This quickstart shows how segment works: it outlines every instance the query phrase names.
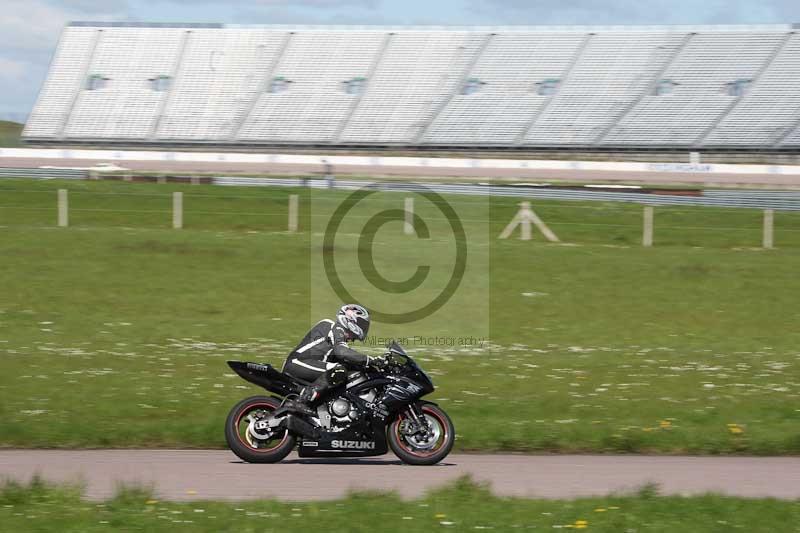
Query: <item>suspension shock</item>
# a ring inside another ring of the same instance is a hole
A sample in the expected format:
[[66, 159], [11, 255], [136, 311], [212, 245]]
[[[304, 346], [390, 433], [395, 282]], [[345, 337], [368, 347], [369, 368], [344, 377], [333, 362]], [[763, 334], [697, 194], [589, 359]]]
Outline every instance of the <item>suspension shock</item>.
[[429, 427], [428, 422], [425, 416], [418, 412], [418, 408], [414, 403], [408, 406], [407, 411], [414, 423], [414, 426], [416, 430], [415, 432], [422, 432], [426, 438], [429, 433]]

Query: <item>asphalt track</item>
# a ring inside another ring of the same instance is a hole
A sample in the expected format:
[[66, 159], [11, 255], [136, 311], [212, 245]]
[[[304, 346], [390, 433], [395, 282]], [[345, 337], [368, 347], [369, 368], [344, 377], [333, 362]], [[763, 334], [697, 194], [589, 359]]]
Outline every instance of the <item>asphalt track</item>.
[[[592, 182], [623, 182], [649, 184], [675, 184], [721, 186], [745, 185], [767, 187], [800, 187], [800, 176], [784, 174], [737, 174], [690, 172], [614, 171], [551, 169], [435, 167], [419, 166], [336, 165], [333, 172], [337, 175], [383, 176], [413, 176], [419, 178], [445, 178], [553, 180]], [[134, 160], [114, 161], [106, 159], [47, 159], [15, 157], [2, 159], [2, 166], [21, 168], [37, 168], [41, 166], [60, 167], [91, 167], [101, 163], [113, 163], [135, 171], [172, 172], [196, 172], [278, 174], [321, 174], [324, 170], [323, 164], [247, 163], [223, 161], [205, 162], [179, 161], [138, 161]]]
[[0, 450], [0, 477], [26, 481], [37, 472], [51, 482], [85, 482], [89, 499], [99, 500], [111, 497], [119, 483], [137, 483], [154, 487], [158, 497], [176, 501], [205, 499], [240, 500], [263, 498], [297, 501], [337, 499], [354, 489], [394, 491], [409, 499], [466, 474], [477, 481], [490, 483], [494, 493], [498, 495], [555, 499], [629, 492], [648, 483], [658, 483], [661, 493], [686, 495], [714, 492], [743, 497], [770, 497], [800, 501], [800, 457], [717, 457], [665, 456], [472, 455], [454, 454], [437, 466], [419, 467], [403, 465], [393, 455], [360, 459], [300, 459], [291, 454], [282, 464], [245, 464], [227, 450]]

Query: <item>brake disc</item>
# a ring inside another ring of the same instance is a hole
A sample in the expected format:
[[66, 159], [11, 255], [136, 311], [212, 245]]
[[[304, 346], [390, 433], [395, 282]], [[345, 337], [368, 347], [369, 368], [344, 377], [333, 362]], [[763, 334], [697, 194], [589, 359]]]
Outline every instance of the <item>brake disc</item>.
[[[423, 431], [418, 429], [411, 434], [405, 433], [405, 438], [408, 443], [417, 449], [428, 450], [434, 448], [438, 442], [442, 433], [442, 429], [438, 421], [434, 418], [426, 414], [425, 413], [425, 418], [428, 423], [429, 429], [426, 435], [422, 436]], [[416, 425], [412, 421], [411, 425], [416, 429]], [[405, 420], [402, 422], [409, 422], [411, 421]], [[403, 429], [401, 422], [401, 433]]]

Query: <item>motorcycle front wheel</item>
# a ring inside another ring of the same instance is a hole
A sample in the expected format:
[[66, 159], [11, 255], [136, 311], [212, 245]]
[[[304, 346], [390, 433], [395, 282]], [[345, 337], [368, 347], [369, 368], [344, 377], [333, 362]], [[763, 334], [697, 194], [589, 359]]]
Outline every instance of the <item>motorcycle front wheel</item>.
[[408, 410], [400, 413], [394, 421], [389, 425], [387, 438], [390, 449], [405, 463], [413, 465], [431, 465], [439, 463], [451, 452], [455, 439], [455, 432], [453, 423], [445, 411], [433, 404], [420, 404], [417, 408], [427, 422], [429, 429], [425, 432], [409, 430], [410, 424], [413, 424], [413, 416]]
[[225, 435], [229, 448], [241, 459], [250, 463], [273, 463], [281, 461], [291, 452], [295, 445], [296, 439], [284, 429], [280, 429], [273, 433], [261, 433], [253, 427], [256, 421], [266, 418], [272, 412], [280, 407], [280, 402], [273, 398], [262, 396], [254, 396], [242, 400], [232, 408], [227, 418], [225, 428]]

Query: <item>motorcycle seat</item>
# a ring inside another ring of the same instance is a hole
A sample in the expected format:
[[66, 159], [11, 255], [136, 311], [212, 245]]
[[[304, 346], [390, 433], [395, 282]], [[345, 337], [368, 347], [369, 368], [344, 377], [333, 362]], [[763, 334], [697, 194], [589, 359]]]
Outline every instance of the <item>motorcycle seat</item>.
[[283, 376], [289, 381], [294, 382], [304, 386], [309, 385], [313, 382], [296, 377], [286, 373], [282, 373]]

